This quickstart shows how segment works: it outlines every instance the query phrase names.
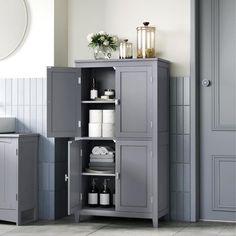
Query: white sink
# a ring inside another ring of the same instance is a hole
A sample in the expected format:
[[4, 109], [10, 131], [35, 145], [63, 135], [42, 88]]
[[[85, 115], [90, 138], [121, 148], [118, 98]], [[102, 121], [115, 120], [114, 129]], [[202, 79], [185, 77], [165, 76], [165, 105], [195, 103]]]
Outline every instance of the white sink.
[[0, 133], [14, 133], [15, 131], [15, 122], [16, 124], [15, 118], [5, 117], [0, 117]]

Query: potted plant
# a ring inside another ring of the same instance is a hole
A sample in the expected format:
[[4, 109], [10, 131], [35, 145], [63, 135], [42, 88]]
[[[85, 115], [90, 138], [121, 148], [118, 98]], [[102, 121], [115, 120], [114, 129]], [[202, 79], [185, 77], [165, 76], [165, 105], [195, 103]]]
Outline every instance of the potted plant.
[[97, 59], [110, 59], [111, 57], [111, 53], [117, 49], [118, 45], [118, 37], [114, 35], [110, 35], [104, 32], [105, 31], [101, 31], [97, 33], [92, 33], [87, 36], [87, 39], [89, 43], [88, 46], [94, 50], [94, 58]]

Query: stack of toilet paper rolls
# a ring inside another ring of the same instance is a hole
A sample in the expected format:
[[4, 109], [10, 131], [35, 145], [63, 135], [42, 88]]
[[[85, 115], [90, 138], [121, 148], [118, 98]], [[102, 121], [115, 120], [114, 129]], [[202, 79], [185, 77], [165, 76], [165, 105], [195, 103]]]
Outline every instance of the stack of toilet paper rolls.
[[115, 110], [89, 110], [89, 137], [114, 137], [115, 133]]

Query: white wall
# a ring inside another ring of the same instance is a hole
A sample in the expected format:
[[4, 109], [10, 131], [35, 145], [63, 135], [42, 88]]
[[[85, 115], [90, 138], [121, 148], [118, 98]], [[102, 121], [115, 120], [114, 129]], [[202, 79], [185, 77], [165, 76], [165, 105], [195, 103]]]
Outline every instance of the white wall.
[[68, 62], [70, 66], [74, 66], [74, 60], [84, 58], [82, 59], [87, 59], [92, 58], [92, 51], [88, 49], [86, 36], [90, 33], [100, 31], [104, 29], [105, 15], [104, 0], [68, 0]]
[[0, 77], [8, 77], [12, 78], [16, 77], [44, 77], [46, 74], [46, 65], [53, 65], [54, 61], [54, 0], [28, 0], [27, 2], [29, 10], [29, 25], [28, 32], [24, 41], [20, 48], [16, 50], [16, 52], [9, 57], [2, 61], [0, 61]]
[[109, 33], [116, 34], [120, 37], [127, 38], [136, 45], [136, 27], [142, 25], [142, 21], [148, 21], [157, 28], [157, 46], [158, 56], [169, 60], [172, 62], [171, 73], [174, 76], [189, 76], [190, 58], [190, 0], [104, 0], [95, 1], [93, 0], [69, 0], [69, 63], [72, 67], [74, 59], [83, 59], [92, 58], [92, 52], [88, 49], [86, 39], [87, 34], [91, 32], [95, 32], [100, 30], [104, 30]]
[[68, 62], [68, 7], [67, 0], [55, 0], [54, 13], [54, 61], [54, 65], [57, 66], [67, 66]]

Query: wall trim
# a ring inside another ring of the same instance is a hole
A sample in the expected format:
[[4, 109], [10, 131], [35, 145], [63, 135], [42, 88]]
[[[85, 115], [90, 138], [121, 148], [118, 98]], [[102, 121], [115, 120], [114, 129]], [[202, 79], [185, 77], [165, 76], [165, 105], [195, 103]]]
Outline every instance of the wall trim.
[[197, 85], [198, 83], [198, 77], [199, 69], [198, 71], [199, 62], [198, 64], [199, 44], [198, 40], [199, 26], [198, 22], [199, 20], [199, 0], [191, 0], [191, 31], [190, 64], [191, 88], [190, 86], [191, 98], [190, 96], [191, 112], [190, 122], [191, 128], [191, 218], [190, 216], [192, 222], [196, 222], [199, 218], [200, 214], [199, 212], [200, 208], [200, 196], [199, 198], [200, 191], [199, 187], [200, 181], [200, 177], [199, 173], [200, 169], [199, 156], [200, 149], [199, 140], [199, 89]]

